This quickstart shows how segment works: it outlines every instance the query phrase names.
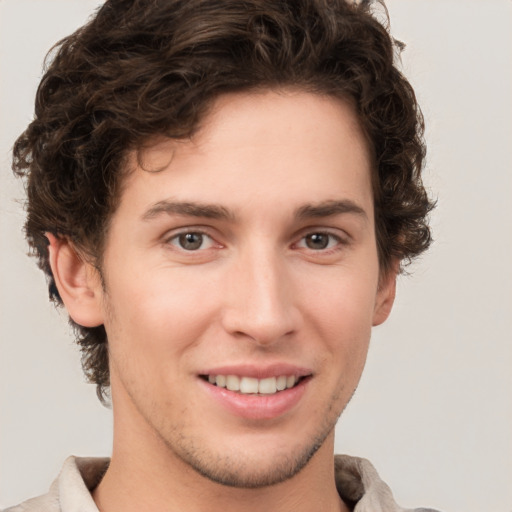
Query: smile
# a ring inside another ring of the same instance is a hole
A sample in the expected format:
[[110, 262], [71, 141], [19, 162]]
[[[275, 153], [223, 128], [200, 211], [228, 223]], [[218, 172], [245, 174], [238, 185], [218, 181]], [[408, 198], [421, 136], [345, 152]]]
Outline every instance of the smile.
[[270, 377], [261, 379], [245, 376], [240, 377], [235, 375], [210, 375], [203, 376], [209, 383], [221, 388], [226, 388], [227, 390], [237, 392], [241, 394], [250, 394], [271, 395], [284, 390], [292, 388], [298, 383], [300, 379], [293, 375], [283, 375], [275, 377]]
[[203, 371], [198, 374], [203, 389], [213, 401], [232, 414], [250, 421], [275, 419], [291, 411], [298, 405], [308, 389], [313, 378], [313, 372], [309, 369], [287, 364], [274, 364], [263, 367], [256, 367], [252, 365], [245, 365], [218, 367]]

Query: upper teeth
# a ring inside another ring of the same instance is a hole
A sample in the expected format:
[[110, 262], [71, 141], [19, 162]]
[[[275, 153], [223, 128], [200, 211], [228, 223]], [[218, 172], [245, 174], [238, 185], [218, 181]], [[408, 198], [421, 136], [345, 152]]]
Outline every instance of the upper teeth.
[[260, 379], [248, 377], [240, 377], [233, 375], [209, 375], [208, 380], [211, 384], [215, 384], [219, 387], [226, 388], [231, 391], [237, 391], [244, 394], [272, 394], [294, 386], [298, 379], [294, 376], [282, 376]]

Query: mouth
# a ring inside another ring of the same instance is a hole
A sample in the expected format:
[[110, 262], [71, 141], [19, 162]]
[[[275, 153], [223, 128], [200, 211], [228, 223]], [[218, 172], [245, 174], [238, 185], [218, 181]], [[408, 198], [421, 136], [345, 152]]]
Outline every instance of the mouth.
[[217, 367], [199, 372], [198, 377], [209, 397], [213, 399], [213, 403], [220, 404], [223, 410], [248, 421], [274, 420], [294, 410], [301, 402], [310, 387], [309, 383], [313, 378], [313, 372], [309, 369], [283, 363], [277, 363], [264, 366], [244, 365]]
[[216, 375], [210, 374], [208, 375], [199, 375], [202, 379], [217, 387], [226, 389], [230, 391], [244, 395], [272, 395], [295, 387], [301, 382], [310, 376], [304, 376], [298, 377], [294, 375], [283, 375], [259, 379], [247, 376], [227, 375]]

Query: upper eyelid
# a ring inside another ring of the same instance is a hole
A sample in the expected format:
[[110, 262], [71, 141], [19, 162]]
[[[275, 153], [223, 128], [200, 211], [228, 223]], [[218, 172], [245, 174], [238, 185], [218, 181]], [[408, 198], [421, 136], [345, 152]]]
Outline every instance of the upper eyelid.
[[349, 241], [353, 238], [351, 234], [346, 230], [339, 227], [329, 226], [308, 226], [298, 231], [295, 235], [295, 239], [301, 239], [310, 234], [317, 234], [315, 233], [326, 234], [338, 238], [341, 240]]
[[167, 239], [176, 238], [174, 237], [189, 233], [196, 233], [208, 236], [214, 239], [216, 237], [212, 233], [213, 229], [205, 226], [197, 225], [187, 226], [177, 227], [166, 230], [162, 237], [162, 238]]
[[[304, 227], [298, 230], [290, 237], [292, 240], [292, 244], [294, 244], [311, 234], [320, 233], [328, 235], [347, 243], [353, 239], [352, 235], [341, 227], [315, 225]], [[214, 227], [202, 225], [186, 225], [169, 229], [160, 237], [163, 241], [168, 241], [186, 233], [197, 233], [209, 237], [217, 243], [224, 245], [224, 242], [219, 241], [224, 237]]]
[[205, 231], [199, 230], [181, 230], [183, 231], [179, 231], [172, 233], [168, 233], [168, 235], [163, 237], [169, 240], [177, 238], [178, 237], [183, 235], [192, 234], [196, 234], [204, 236], [210, 238], [214, 240], [214, 238], [212, 235]]
[[348, 241], [343, 238], [343, 237], [336, 234], [324, 231], [313, 231], [305, 234], [299, 238], [295, 244], [297, 244], [303, 241], [307, 236], [317, 234], [327, 235], [327, 236], [331, 237], [341, 244], [346, 244]]
[[218, 241], [218, 237], [213, 236], [212, 234], [203, 228], [190, 228], [178, 228], [169, 230], [160, 237], [161, 243], [164, 245], [175, 245], [170, 242], [176, 241], [180, 236], [187, 234], [199, 234], [210, 239], [212, 246], [219, 245], [217, 246], [223, 245]]
[[[350, 247], [354, 240], [353, 236], [343, 229], [339, 227], [324, 226], [308, 226], [300, 230], [296, 234], [293, 242], [291, 243], [290, 248], [296, 250], [310, 252], [315, 254], [319, 257], [331, 255], [331, 256]], [[308, 236], [314, 234], [324, 234], [333, 238], [337, 241], [332, 247], [328, 247], [324, 249], [316, 249], [316, 250], [305, 247], [300, 247], [299, 244], [304, 243], [304, 239]]]
[[[212, 250], [222, 248], [223, 244], [219, 243], [216, 238], [210, 235], [210, 234], [198, 229], [182, 229], [173, 233], [169, 233], [168, 236], [164, 236], [162, 240], [162, 245], [177, 252], [177, 254], [186, 254], [188, 258], [199, 258], [201, 254], [209, 254]], [[187, 249], [180, 246], [178, 241], [179, 237], [187, 234], [198, 234], [208, 239], [207, 243], [208, 247], [193, 249]]]

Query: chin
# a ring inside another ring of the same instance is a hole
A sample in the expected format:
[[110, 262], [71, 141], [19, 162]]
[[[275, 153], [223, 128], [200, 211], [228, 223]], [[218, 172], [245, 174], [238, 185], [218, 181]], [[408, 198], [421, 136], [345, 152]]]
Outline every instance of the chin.
[[324, 444], [332, 429], [300, 446], [290, 446], [284, 447], [280, 450], [266, 444], [264, 440], [260, 443], [252, 443], [252, 450], [233, 448], [214, 453], [196, 449], [191, 443], [187, 442], [176, 450], [176, 446], [171, 448], [185, 464], [199, 474], [211, 481], [227, 487], [253, 489], [276, 485], [292, 478], [304, 469], [312, 458]]

